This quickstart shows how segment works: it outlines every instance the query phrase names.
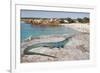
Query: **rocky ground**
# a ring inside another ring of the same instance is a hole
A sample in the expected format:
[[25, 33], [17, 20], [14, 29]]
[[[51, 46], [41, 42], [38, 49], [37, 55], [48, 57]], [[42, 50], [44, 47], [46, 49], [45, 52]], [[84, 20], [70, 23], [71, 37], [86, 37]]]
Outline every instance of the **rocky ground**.
[[58, 61], [73, 60], [84, 60], [89, 59], [89, 34], [83, 33], [81, 33], [71, 38], [69, 42], [63, 47], [65, 48], [59, 48], [61, 49], [57, 48], [52, 48], [52, 49], [45, 47], [39, 47], [32, 50], [30, 51], [32, 51], [45, 54], [54, 56], [57, 58], [47, 57], [49, 56], [35, 55], [24, 55], [21, 60], [23, 62], [37, 62], [44, 61], [42, 62], [47, 61]]

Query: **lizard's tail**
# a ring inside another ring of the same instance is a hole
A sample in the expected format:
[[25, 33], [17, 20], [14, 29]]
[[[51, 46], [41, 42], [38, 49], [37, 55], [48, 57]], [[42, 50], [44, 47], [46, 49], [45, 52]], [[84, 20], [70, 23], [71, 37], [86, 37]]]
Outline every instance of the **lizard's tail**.
[[54, 58], [58, 58], [57, 57], [45, 54], [41, 53], [33, 52], [25, 52], [24, 55], [39, 55], [46, 56]]

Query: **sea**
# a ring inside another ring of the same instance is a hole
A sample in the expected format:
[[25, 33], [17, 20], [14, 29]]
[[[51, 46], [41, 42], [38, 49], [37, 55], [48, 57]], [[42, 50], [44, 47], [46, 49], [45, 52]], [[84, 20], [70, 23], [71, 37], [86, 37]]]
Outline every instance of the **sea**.
[[30, 36], [35, 36], [35, 37], [43, 35], [54, 35], [52, 34], [57, 35], [70, 34], [76, 33], [79, 32], [71, 28], [67, 27], [63, 26], [65, 25], [51, 26], [47, 26], [33, 25], [28, 23], [22, 22], [20, 23], [21, 29], [20, 33], [21, 37], [21, 41], [22, 41], [29, 37]]

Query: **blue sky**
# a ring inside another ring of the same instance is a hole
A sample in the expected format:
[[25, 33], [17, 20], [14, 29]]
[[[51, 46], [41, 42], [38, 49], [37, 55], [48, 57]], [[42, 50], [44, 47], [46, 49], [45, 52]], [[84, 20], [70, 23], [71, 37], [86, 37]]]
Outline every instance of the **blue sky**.
[[21, 10], [21, 17], [35, 17], [39, 18], [37, 17], [44, 18], [65, 18], [69, 17], [74, 18], [78, 18], [89, 17], [89, 13], [83, 12], [85, 13], [81, 12], [70, 12], [56, 11], [49, 11], [35, 10]]

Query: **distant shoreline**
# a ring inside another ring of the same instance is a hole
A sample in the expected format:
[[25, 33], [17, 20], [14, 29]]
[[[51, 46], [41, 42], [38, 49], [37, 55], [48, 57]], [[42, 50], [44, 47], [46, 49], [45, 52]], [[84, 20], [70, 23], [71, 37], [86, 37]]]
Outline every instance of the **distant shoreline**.
[[62, 24], [66, 24], [79, 23], [89, 23], [89, 18], [86, 18], [88, 17], [74, 19], [68, 17], [66, 18], [21, 18], [21, 21], [23, 21], [27, 23], [29, 23], [33, 25], [43, 25], [52, 26], [56, 26]]

